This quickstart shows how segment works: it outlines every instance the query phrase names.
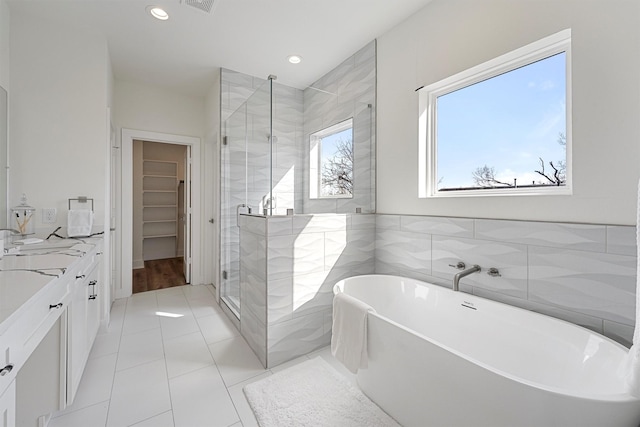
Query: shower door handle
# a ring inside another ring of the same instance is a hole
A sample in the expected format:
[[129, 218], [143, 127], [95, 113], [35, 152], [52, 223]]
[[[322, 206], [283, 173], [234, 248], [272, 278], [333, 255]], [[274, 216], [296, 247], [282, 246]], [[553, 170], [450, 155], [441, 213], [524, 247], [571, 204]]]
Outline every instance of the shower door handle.
[[244, 204], [238, 204], [236, 207], [236, 226], [239, 227], [240, 227], [239, 222], [240, 209], [243, 208], [247, 208], [247, 213], [251, 214], [251, 209], [248, 205]]

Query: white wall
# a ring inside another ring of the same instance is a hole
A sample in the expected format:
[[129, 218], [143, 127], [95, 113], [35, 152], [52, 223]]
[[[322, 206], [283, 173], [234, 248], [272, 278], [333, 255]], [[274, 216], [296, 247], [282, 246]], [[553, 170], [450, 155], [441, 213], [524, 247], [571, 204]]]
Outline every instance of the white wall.
[[10, 77], [10, 61], [9, 63], [10, 55], [10, 10], [5, 0], [0, 0], [0, 84], [5, 90], [9, 91]]
[[[378, 119], [377, 212], [428, 215], [537, 220], [635, 225], [637, 185], [640, 174], [640, 69], [640, 2], [620, 0], [435, 0], [422, 10], [378, 39]], [[573, 70], [573, 196], [484, 197], [448, 199], [418, 199], [418, 96], [414, 89], [434, 82], [566, 28], [572, 28]]]
[[[114, 91], [114, 118], [119, 134], [122, 129], [133, 129], [142, 133], [167, 134], [199, 138], [202, 142], [205, 126], [205, 96], [200, 97], [188, 96], [159, 87], [137, 82], [125, 81], [116, 79]], [[203, 249], [207, 240], [214, 238], [206, 233], [208, 229], [206, 219], [202, 219], [199, 223], [201, 235], [195, 236], [192, 232], [193, 251], [193, 267], [191, 283], [196, 284], [208, 283], [202, 274], [208, 259]], [[205, 191], [212, 191], [209, 183], [200, 179], [200, 192], [197, 196], [194, 192], [193, 200], [201, 201]], [[122, 236], [124, 245], [130, 244], [131, 236]], [[191, 216], [194, 220], [192, 231], [196, 233], [195, 224], [195, 216]], [[202, 218], [202, 208], [200, 208], [198, 217]], [[193, 161], [202, 160], [194, 155]], [[191, 191], [196, 191], [193, 185]], [[194, 202], [193, 206], [199, 204]], [[123, 186], [128, 184], [123, 182]]]
[[[94, 198], [96, 215], [94, 231], [101, 231], [104, 219], [105, 169], [105, 152], [107, 131], [106, 116], [108, 101], [110, 66], [106, 42], [103, 37], [51, 24], [47, 21], [12, 11], [10, 39], [10, 69], [11, 81], [9, 98], [10, 124], [10, 185], [9, 200], [11, 205], [18, 204], [21, 193], [26, 193], [30, 204], [36, 207], [36, 232], [50, 233], [58, 225], [66, 225], [67, 199], [82, 195]], [[41, 208], [58, 208], [57, 224], [41, 224]]]
[[204, 130], [204, 97], [197, 97], [187, 96], [159, 87], [136, 82], [124, 81], [116, 79], [114, 91], [114, 116], [118, 127], [123, 128], [179, 135], [201, 137]]

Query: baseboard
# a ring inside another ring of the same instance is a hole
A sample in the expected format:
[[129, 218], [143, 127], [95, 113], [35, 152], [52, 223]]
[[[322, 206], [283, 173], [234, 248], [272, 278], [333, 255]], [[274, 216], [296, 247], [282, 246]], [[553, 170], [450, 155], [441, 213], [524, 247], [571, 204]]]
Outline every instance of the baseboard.
[[133, 260], [132, 267], [134, 269], [140, 269], [144, 268], [144, 260], [140, 259], [136, 260]]

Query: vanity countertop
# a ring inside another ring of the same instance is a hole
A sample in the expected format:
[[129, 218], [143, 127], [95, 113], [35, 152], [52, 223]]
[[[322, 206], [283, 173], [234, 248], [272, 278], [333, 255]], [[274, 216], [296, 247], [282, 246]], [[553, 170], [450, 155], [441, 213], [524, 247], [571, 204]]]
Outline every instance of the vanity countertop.
[[28, 301], [33, 298], [43, 289], [63, 275], [67, 270], [74, 267], [86, 254], [90, 252], [101, 242], [102, 238], [93, 237], [78, 239], [68, 239], [21, 246], [19, 252], [4, 255], [0, 260], [0, 336], [11, 324], [11, 318], [18, 317]]

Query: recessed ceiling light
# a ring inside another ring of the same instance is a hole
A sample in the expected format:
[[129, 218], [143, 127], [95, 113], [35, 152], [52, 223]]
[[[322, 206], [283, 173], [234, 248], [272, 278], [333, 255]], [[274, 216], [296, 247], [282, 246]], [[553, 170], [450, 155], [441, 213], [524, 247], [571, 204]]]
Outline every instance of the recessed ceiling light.
[[149, 13], [155, 18], [159, 20], [168, 20], [169, 16], [167, 12], [163, 9], [157, 6], [147, 6], [146, 10]]
[[302, 61], [302, 57], [298, 55], [291, 55], [287, 58], [289, 62], [293, 64], [297, 64], [301, 62]]

